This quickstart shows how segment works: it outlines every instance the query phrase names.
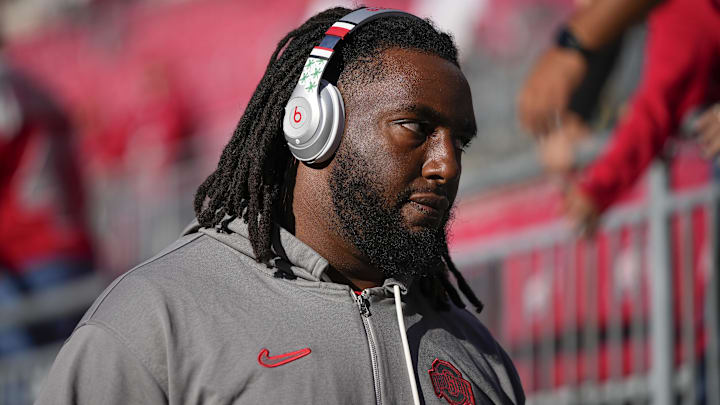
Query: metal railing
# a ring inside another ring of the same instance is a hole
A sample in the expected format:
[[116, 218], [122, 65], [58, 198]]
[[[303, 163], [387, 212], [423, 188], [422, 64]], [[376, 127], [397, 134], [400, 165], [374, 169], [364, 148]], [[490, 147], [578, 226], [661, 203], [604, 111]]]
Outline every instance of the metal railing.
[[[0, 307], [0, 330], [19, 327], [53, 319], [61, 319], [69, 314], [78, 314], [87, 309], [100, 293], [108, 282], [103, 277], [96, 275], [91, 275], [46, 291], [42, 293], [22, 299], [9, 307]], [[31, 404], [37, 396], [53, 361], [61, 347], [61, 342], [57, 342], [45, 346], [34, 348], [0, 358], [0, 405], [22, 405]]]
[[713, 183], [687, 191], [671, 192], [666, 166], [658, 162], [647, 177], [649, 193], [641, 203], [610, 211], [606, 216], [602, 230], [591, 240], [576, 239], [565, 224], [557, 222], [483, 243], [473, 251], [454, 255], [454, 259], [475, 286], [495, 279], [496, 301], [491, 326], [516, 363], [531, 404], [699, 404], [720, 404], [718, 338], [717, 213], [720, 191]]
[[61, 344], [55, 344], [19, 354], [8, 358], [0, 359], [0, 404], [7, 405], [21, 405], [32, 404], [39, 394], [43, 383], [60, 348]]

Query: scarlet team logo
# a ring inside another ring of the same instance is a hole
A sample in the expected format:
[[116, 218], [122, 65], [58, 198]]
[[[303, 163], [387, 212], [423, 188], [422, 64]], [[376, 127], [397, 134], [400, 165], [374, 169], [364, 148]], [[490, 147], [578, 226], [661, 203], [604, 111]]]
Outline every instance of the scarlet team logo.
[[436, 358], [433, 362], [429, 373], [434, 389], [435, 394], [440, 398], [444, 398], [452, 405], [475, 405], [475, 402], [470, 383], [466, 380], [462, 378], [461, 372], [454, 367], [451, 363]]

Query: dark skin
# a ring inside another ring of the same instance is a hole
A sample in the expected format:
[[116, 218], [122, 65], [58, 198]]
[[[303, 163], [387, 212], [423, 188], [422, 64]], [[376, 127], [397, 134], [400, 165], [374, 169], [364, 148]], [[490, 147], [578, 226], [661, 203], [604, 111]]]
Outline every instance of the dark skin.
[[[443, 217], [455, 201], [461, 172], [461, 157], [463, 149], [475, 135], [476, 129], [469, 85], [458, 67], [439, 57], [410, 50], [389, 49], [378, 54], [391, 70], [373, 83], [338, 85], [346, 106], [346, 125], [342, 144], [352, 142], [363, 158], [381, 162], [373, 177], [383, 190], [383, 198], [390, 205], [397, 204], [396, 196], [404, 190], [412, 190], [410, 200], [403, 204], [401, 210], [404, 225], [411, 231], [418, 231], [426, 227], [444, 227]], [[384, 276], [352, 243], [344, 238], [333, 223], [334, 214], [329, 189], [329, 174], [335, 163], [333, 159], [324, 167], [298, 166], [293, 198], [293, 210], [295, 218], [295, 235], [327, 260], [336, 273], [333, 277], [362, 289], [383, 285]]]

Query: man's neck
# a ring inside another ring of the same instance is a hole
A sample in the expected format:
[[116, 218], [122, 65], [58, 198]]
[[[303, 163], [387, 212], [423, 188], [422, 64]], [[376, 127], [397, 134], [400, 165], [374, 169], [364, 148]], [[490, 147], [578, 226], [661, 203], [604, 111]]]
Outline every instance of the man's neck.
[[338, 235], [325, 229], [329, 228], [316, 220], [309, 224], [303, 223], [304, 221], [296, 219], [295, 226], [295, 236], [323, 257], [329, 262], [331, 269], [327, 274], [334, 282], [349, 285], [353, 288], [361, 290], [382, 285], [384, 277], [380, 271], [358, 252], [356, 248], [350, 246]]

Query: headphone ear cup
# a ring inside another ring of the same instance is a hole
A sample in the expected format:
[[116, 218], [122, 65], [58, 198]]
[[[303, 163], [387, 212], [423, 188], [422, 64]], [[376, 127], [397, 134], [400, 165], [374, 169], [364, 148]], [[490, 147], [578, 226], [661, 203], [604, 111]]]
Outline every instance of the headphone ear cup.
[[306, 99], [302, 96], [292, 98], [287, 104], [283, 121], [283, 129], [288, 146], [292, 154], [299, 160], [309, 164], [320, 163], [329, 159], [338, 147], [344, 128], [345, 116], [344, 105], [341, 94], [337, 88], [325, 80], [321, 80], [317, 99], [313, 100]]
[[322, 79], [320, 87], [321, 122], [318, 128], [319, 138], [316, 140], [323, 143], [318, 155], [313, 159], [311, 163], [321, 163], [331, 158], [339, 145], [344, 131], [345, 115], [344, 102], [340, 93], [336, 86]]

